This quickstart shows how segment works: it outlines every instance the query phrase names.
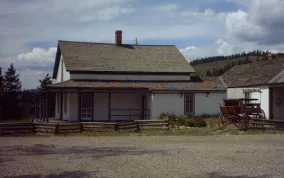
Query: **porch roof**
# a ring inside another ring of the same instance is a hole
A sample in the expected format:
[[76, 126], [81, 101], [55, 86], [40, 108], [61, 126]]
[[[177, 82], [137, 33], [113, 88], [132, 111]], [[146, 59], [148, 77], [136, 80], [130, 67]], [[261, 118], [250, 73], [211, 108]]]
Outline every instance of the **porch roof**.
[[160, 90], [206, 90], [204, 91], [210, 90], [214, 91], [215, 90], [221, 91], [225, 91], [226, 89], [224, 85], [220, 82], [211, 80], [210, 81], [198, 82], [150, 82], [128, 81], [105, 81], [83, 80], [69, 80], [64, 82], [48, 85], [47, 84], [46, 88], [87, 88], [106, 89], [110, 88], [119, 89], [139, 89]]

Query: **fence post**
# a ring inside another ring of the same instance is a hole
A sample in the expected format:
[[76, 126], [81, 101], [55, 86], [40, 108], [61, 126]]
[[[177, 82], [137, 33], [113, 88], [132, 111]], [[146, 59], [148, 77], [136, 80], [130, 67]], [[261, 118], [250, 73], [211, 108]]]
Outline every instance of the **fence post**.
[[165, 121], [167, 122], [167, 130], [171, 129], [170, 128], [169, 120]]
[[136, 122], [136, 127], [137, 127], [136, 131], [139, 132], [140, 132], [140, 126], [138, 122]]
[[58, 130], [59, 126], [59, 124], [58, 122], [55, 126], [55, 133], [54, 134], [60, 133], [59, 132], [59, 128]]
[[118, 131], [119, 129], [119, 124], [117, 123], [114, 124], [115, 131]]

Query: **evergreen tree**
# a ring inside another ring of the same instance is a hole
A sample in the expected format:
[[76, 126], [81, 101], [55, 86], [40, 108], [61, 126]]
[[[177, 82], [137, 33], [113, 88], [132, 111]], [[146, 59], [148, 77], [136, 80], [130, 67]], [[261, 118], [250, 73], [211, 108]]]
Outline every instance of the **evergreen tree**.
[[21, 117], [21, 102], [20, 98], [17, 97], [22, 96], [18, 94], [21, 90], [21, 84], [18, 73], [17, 75], [16, 72], [16, 70], [13, 65], [12, 63], [5, 73], [3, 77], [4, 92], [3, 101], [6, 104], [2, 105], [3, 109], [3, 118], [6, 119], [20, 119]]
[[0, 97], [3, 96], [3, 78], [2, 73], [2, 69], [0, 66]]
[[52, 84], [51, 76], [49, 76], [48, 72], [43, 80], [39, 80], [40, 84], [40, 87], [39, 85], [38, 89], [43, 88], [47, 85]]
[[9, 93], [13, 92], [17, 92], [21, 91], [21, 83], [19, 78], [19, 74], [16, 74], [16, 70], [13, 65], [12, 63], [5, 73], [3, 80], [4, 82], [4, 92], [8, 92]]

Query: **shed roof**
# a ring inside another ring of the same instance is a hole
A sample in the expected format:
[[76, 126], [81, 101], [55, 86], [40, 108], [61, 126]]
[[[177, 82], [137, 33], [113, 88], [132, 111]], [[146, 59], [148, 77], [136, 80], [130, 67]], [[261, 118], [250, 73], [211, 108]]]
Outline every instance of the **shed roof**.
[[64, 82], [53, 84], [47, 85], [47, 88], [82, 88], [103, 89], [112, 88], [123, 89], [127, 88], [132, 89], [142, 89], [163, 90], [186, 90], [217, 91], [226, 91], [225, 87], [219, 79], [220, 78], [215, 78], [215, 80], [211, 79], [210, 81], [198, 82], [150, 82], [128, 81], [106, 81], [84, 80], [69, 80]]
[[224, 82], [228, 88], [251, 86], [264, 85], [269, 84], [269, 81], [284, 69], [284, 59], [277, 59], [273, 60], [268, 60], [257, 62], [241, 65], [237, 65], [232, 68], [224, 74], [221, 77]]

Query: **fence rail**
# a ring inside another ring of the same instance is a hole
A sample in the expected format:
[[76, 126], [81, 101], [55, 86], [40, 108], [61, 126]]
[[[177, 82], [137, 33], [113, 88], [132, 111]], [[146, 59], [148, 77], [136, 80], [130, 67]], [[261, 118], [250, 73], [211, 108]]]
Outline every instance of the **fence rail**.
[[106, 132], [129, 131], [133, 131], [138, 132], [144, 130], [169, 130], [169, 123], [166, 121], [141, 120], [133, 120], [135, 121], [123, 122], [92, 122], [70, 123], [48, 123], [36, 122], [14, 123], [6, 123], [0, 124], [0, 135], [20, 133], [35, 133], [38, 135], [52, 135], [65, 133], [69, 133], [90, 132]]
[[22, 123], [1, 123], [0, 126], [0, 135], [4, 135], [21, 134], [28, 134], [35, 133], [35, 128], [33, 123], [31, 122], [24, 122]]

